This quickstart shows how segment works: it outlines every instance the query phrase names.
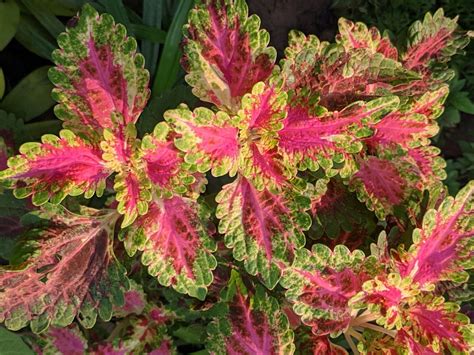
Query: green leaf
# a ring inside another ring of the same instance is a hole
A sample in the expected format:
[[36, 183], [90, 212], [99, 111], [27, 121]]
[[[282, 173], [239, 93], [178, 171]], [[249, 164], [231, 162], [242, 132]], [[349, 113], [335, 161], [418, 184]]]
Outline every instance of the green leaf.
[[43, 113], [51, 107], [53, 106], [54, 102], [51, 96], [51, 91], [53, 86], [49, 80], [47, 74], [49, 67], [45, 66], [35, 70], [22, 79], [18, 85], [10, 92], [7, 95], [0, 104], [0, 108], [6, 111], [13, 113], [18, 117], [22, 117], [26, 122]]
[[48, 8], [44, 6], [43, 1], [33, 0], [21, 0], [22, 3], [29, 11], [41, 24], [55, 39], [62, 31], [63, 33], [65, 26]]
[[470, 100], [468, 96], [468, 92], [459, 92], [454, 95], [450, 95], [449, 100], [449, 101], [454, 107], [460, 111], [470, 114], [474, 114], [474, 103]]
[[13, 332], [9, 331], [2, 327], [0, 327], [0, 353], [3, 355], [24, 355], [35, 354], [25, 343], [22, 339], [21, 335]]
[[163, 50], [153, 84], [152, 91], [153, 96], [161, 94], [167, 89], [173, 87], [179, 69], [180, 45], [182, 37], [182, 28], [186, 21], [188, 13], [193, 3], [193, 0], [181, 0], [175, 14], [167, 35]]
[[23, 46], [30, 51], [43, 58], [50, 60], [52, 51], [56, 48], [56, 45], [51, 37], [34, 17], [27, 15], [22, 15], [20, 19], [20, 24], [14, 38]]
[[[157, 45], [165, 42], [167, 33], [165, 31], [149, 26], [138, 24], [132, 24], [131, 27], [135, 34], [135, 37], [138, 39], [144, 40], [152, 42]], [[145, 58], [146, 63], [148, 63], [150, 59]], [[143, 49], [142, 47], [142, 55], [143, 53]]]
[[8, 0], [5, 2], [0, 2], [0, 51], [4, 49], [16, 33], [20, 20], [20, 11], [18, 5], [12, 0]]
[[57, 16], [74, 16], [80, 8], [82, 6], [86, 3], [87, 0], [41, 0], [41, 5]]
[[[163, 0], [143, 0], [143, 23], [158, 31], [161, 31], [163, 10]], [[153, 43], [149, 38], [142, 38], [147, 39], [142, 42], [141, 50], [145, 58], [146, 67], [151, 73], [155, 73], [159, 52], [159, 46], [157, 43]], [[164, 37], [163, 42], [158, 42], [163, 44], [166, 39], [166, 33], [163, 31]]]
[[440, 126], [449, 128], [454, 127], [459, 123], [461, 119], [459, 110], [452, 106], [447, 106], [439, 120]]

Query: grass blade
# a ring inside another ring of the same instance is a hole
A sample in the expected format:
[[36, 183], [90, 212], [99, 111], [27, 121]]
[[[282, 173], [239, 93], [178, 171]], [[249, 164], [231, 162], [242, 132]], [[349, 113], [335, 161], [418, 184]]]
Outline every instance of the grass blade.
[[64, 31], [65, 27], [63, 23], [46, 7], [38, 1], [34, 0], [21, 0], [22, 3], [29, 11], [50, 34], [55, 38], [62, 32]]
[[158, 95], [162, 93], [173, 86], [176, 81], [176, 77], [179, 70], [180, 44], [182, 37], [182, 28], [186, 21], [188, 13], [193, 3], [193, 0], [181, 0], [176, 11], [172, 22], [167, 34], [167, 36], [153, 83], [152, 91], [152, 95]]
[[18, 27], [15, 38], [21, 44], [30, 51], [46, 59], [51, 60], [51, 54], [53, 50], [57, 48], [55, 42], [34, 17], [28, 15], [22, 14], [20, 20], [20, 24]]
[[[163, 0], [144, 0], [143, 5], [143, 23], [154, 28], [154, 29], [161, 30], [162, 26], [163, 4]], [[151, 73], [155, 73], [160, 48], [158, 43], [155, 43], [158, 41], [142, 40], [142, 46], [141, 51], [145, 58], [146, 67]]]
[[[167, 34], [165, 31], [149, 26], [137, 24], [132, 24], [131, 27], [133, 29], [136, 38], [150, 43], [153, 43], [159, 46], [159, 43], [165, 43], [166, 38]], [[146, 61], [149, 60], [145, 57]]]

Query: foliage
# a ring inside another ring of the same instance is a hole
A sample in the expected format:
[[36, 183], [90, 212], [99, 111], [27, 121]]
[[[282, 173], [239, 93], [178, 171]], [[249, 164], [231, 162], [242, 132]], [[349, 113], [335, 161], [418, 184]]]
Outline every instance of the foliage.
[[[474, 182], [469, 183], [453, 198], [442, 183], [446, 177], [445, 162], [430, 141], [439, 131], [437, 120], [448, 97], [453, 73], [446, 64], [468, 44], [470, 38], [441, 9], [410, 26], [406, 45], [396, 48], [385, 33], [341, 17], [335, 43], [321, 42], [317, 37], [292, 30], [284, 57], [277, 65], [275, 53], [257, 15], [249, 15], [244, 0], [206, 0], [195, 3], [184, 26], [183, 65], [186, 81], [202, 104], [194, 109], [185, 104], [165, 112], [151, 132], [138, 122], [152, 115], [177, 71], [172, 60], [178, 54], [178, 33], [192, 2], [181, 1], [169, 29], [150, 93], [150, 74], [135, 39], [126, 34], [147, 32], [133, 24], [119, 0], [102, 4], [114, 17], [87, 4], [65, 32], [50, 16], [46, 29], [57, 38], [59, 48], [50, 54], [55, 66], [48, 70], [56, 116], [63, 121], [59, 135], [44, 134], [39, 142], [24, 143], [15, 156], [16, 141], [0, 140], [1, 184], [19, 199], [28, 199], [3, 217], [16, 227], [10, 247], [1, 250], [6, 265], [0, 268], [0, 321], [39, 353], [214, 353], [218, 354], [365, 353], [470, 353], [474, 346], [473, 326], [461, 311], [462, 300], [469, 300], [469, 270], [473, 268]], [[25, 125], [12, 114], [2, 111], [10, 133]], [[156, 61], [158, 48], [147, 42], [141, 50]], [[459, 103], [464, 96], [454, 89], [450, 99]], [[24, 1], [26, 9], [35, 9], [36, 1]], [[38, 113], [14, 112], [26, 119]], [[8, 190], [2, 197], [15, 202]], [[146, 107], [151, 94], [153, 105]]]

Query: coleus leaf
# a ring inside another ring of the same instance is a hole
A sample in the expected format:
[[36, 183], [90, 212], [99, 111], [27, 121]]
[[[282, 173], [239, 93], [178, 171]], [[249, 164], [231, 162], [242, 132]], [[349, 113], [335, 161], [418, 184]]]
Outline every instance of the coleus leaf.
[[100, 148], [87, 142], [68, 130], [62, 130], [59, 137], [52, 135], [44, 135], [41, 143], [25, 143], [20, 148], [21, 155], [8, 159], [9, 168], [0, 174], [0, 178], [8, 181], [9, 186], [15, 188], [14, 194], [18, 198], [23, 198], [32, 195], [32, 200], [35, 205], [41, 205], [50, 200], [54, 203], [59, 203], [68, 195], [79, 195], [84, 193], [88, 199], [95, 193], [100, 196], [105, 188], [105, 180], [112, 172], [106, 165], [102, 157]]
[[245, 95], [242, 99], [241, 109], [238, 113], [238, 125], [240, 129], [239, 137], [241, 146], [239, 165], [241, 174], [251, 181], [254, 186], [260, 191], [267, 186], [274, 188], [279, 188], [286, 184], [288, 178], [294, 176], [293, 169], [288, 169], [282, 162], [282, 158], [277, 148], [279, 138], [277, 133], [283, 126], [283, 121], [286, 115], [286, 103], [287, 97], [286, 92], [282, 91], [278, 84], [272, 83], [265, 85], [262, 81], [252, 87], [252, 92]]
[[301, 107], [290, 108], [282, 129], [278, 132], [279, 138], [279, 148], [288, 164], [295, 165], [302, 170], [310, 169], [317, 170], [320, 166], [327, 170], [333, 167], [333, 161], [340, 164], [349, 154], [359, 152], [362, 148], [361, 139], [371, 133], [368, 127], [370, 122], [375, 122], [388, 113], [398, 107], [399, 99], [394, 96], [374, 100], [367, 103], [363, 102], [357, 102], [347, 107], [340, 112], [329, 112], [320, 116], [314, 116], [308, 113], [308, 109]]
[[297, 250], [295, 259], [292, 265], [285, 270], [280, 283], [286, 290], [286, 298], [293, 303], [293, 309], [296, 314], [300, 315], [303, 323], [312, 327], [312, 332], [317, 336], [330, 335], [336, 336], [347, 329], [352, 318], [351, 309], [348, 304], [350, 299], [362, 289], [362, 283], [370, 277], [368, 266], [374, 261], [370, 258], [366, 259], [362, 251], [356, 250], [351, 253], [344, 245], [337, 245], [333, 251], [323, 244], [314, 244], [311, 251], [305, 249]]
[[465, 36], [458, 28], [457, 22], [457, 18], [451, 19], [444, 16], [444, 11], [440, 8], [433, 14], [427, 13], [422, 21], [417, 21], [410, 26], [408, 34], [409, 38], [407, 51], [402, 56], [404, 64], [407, 68], [420, 71], [423, 71], [430, 66], [432, 66], [433, 62], [442, 63], [449, 61], [452, 56], [460, 52], [469, 42], [469, 37]]
[[235, 355], [260, 353], [261, 354], [286, 354], [293, 353], [295, 349], [293, 342], [293, 332], [290, 328], [288, 320], [285, 314], [280, 308], [277, 300], [267, 295], [263, 287], [257, 286], [254, 292], [246, 289], [241, 280], [237, 280], [237, 285], [231, 282], [226, 297], [226, 311], [208, 325], [208, 332], [207, 351], [218, 354], [225, 353]]
[[6, 327], [13, 330], [21, 329], [29, 323], [33, 332], [39, 333], [47, 329], [49, 325], [63, 327], [69, 325], [76, 315], [85, 327], [93, 327], [98, 314], [105, 320], [109, 320], [112, 315], [112, 304], [123, 304], [123, 292], [127, 290], [128, 284], [124, 269], [111, 254], [113, 229], [118, 216], [115, 212], [108, 210], [88, 210], [86, 215], [76, 215], [68, 211], [64, 207], [47, 204], [40, 211], [32, 213], [33, 225], [26, 237], [20, 242], [17, 257], [13, 264], [2, 268], [0, 272], [0, 321], [4, 322]]
[[155, 200], [150, 206], [148, 213], [139, 217], [135, 223], [122, 233], [126, 249], [130, 255], [134, 255], [138, 250], [143, 251], [142, 258], [142, 263], [147, 266], [150, 274], [157, 277], [159, 283], [165, 286], [173, 286], [178, 292], [185, 293], [202, 300], [206, 297], [207, 288], [213, 280], [212, 271], [218, 265], [212, 253], [217, 247], [209, 235], [209, 229], [206, 223], [208, 215], [197, 202], [186, 198], [176, 196], [172, 198]]
[[298, 355], [348, 355], [348, 352], [341, 346], [335, 344], [331, 342], [328, 336], [316, 336], [306, 329], [300, 326], [295, 332], [295, 341], [296, 349], [295, 354]]
[[198, 2], [194, 9], [190, 13], [188, 23], [184, 28], [185, 40], [183, 64], [187, 73], [186, 80], [193, 88], [193, 93], [202, 100], [213, 103], [220, 109], [229, 112], [236, 113], [240, 106], [241, 97], [250, 91], [255, 83], [267, 79], [271, 74], [276, 57], [276, 50], [272, 47], [267, 47], [269, 40], [268, 32], [260, 29], [260, 20], [256, 15], [248, 16], [248, 8], [245, 2], [240, 0], [204, 0]]
[[57, 67], [50, 69], [49, 77], [56, 87], [53, 91], [53, 98], [60, 104], [55, 107], [55, 114], [64, 121], [64, 126], [78, 133], [82, 133], [91, 138], [99, 139], [103, 128], [114, 130], [118, 127], [123, 127], [130, 123], [135, 123], [146, 104], [149, 94], [148, 84], [149, 74], [144, 68], [144, 57], [136, 52], [137, 44], [134, 38], [127, 37], [125, 27], [121, 24], [115, 24], [112, 16], [108, 14], [98, 15], [97, 11], [91, 6], [86, 4], [82, 9], [77, 23], [58, 36], [59, 49], [53, 52], [52, 57]]
[[155, 126], [153, 133], [145, 135], [142, 142], [140, 158], [145, 162], [146, 168], [145, 170], [148, 178], [152, 184], [152, 189], [156, 196], [165, 196], [170, 197], [175, 193], [183, 194], [193, 187], [188, 186], [199, 182], [193, 166], [185, 163], [181, 152], [176, 149], [172, 140], [175, 135], [171, 130], [168, 124], [161, 122]]
[[409, 276], [423, 288], [442, 280], [451, 280], [459, 282], [467, 281], [468, 275], [465, 270], [474, 267], [472, 256], [474, 245], [473, 241], [474, 231], [474, 220], [473, 216], [474, 204], [474, 183], [471, 182], [459, 192], [455, 199], [448, 196], [436, 210], [432, 209], [425, 214], [422, 227], [413, 232], [413, 243], [407, 254], [401, 254], [402, 258], [398, 266], [401, 275], [405, 277]]
[[67, 327], [50, 327], [47, 332], [43, 333], [38, 341], [41, 348], [41, 352], [46, 355], [53, 354], [62, 354], [81, 355], [85, 353], [88, 348], [88, 344], [83, 334], [77, 325], [78, 324], [72, 324]]
[[348, 53], [351, 49], [364, 48], [368, 49], [370, 53], [381, 53], [387, 58], [397, 61], [398, 59], [398, 53], [397, 49], [390, 41], [388, 35], [381, 36], [377, 28], [373, 27], [369, 29], [364, 23], [359, 22], [355, 23], [344, 18], [340, 18], [338, 22], [339, 33], [336, 37], [336, 42], [342, 44]]
[[435, 120], [442, 113], [443, 105], [449, 90], [446, 84], [435, 91], [429, 92], [416, 98], [408, 104], [402, 105], [399, 110], [390, 113], [377, 122], [372, 126], [375, 134], [364, 141], [370, 149], [384, 148], [398, 145], [405, 149], [416, 148], [416, 147], [429, 145], [429, 139], [438, 133], [438, 126]]
[[148, 209], [148, 204], [152, 197], [150, 180], [144, 167], [144, 161], [140, 156], [140, 143], [137, 137], [137, 132], [134, 124], [129, 124], [124, 129], [120, 129], [115, 133], [108, 129], [104, 129], [104, 140], [100, 145], [103, 152], [103, 158], [110, 169], [117, 173], [114, 180], [114, 189], [116, 192], [116, 199], [118, 202], [117, 211], [125, 216], [122, 222], [122, 228], [130, 225], [138, 216], [146, 213]]
[[219, 232], [223, 234], [226, 246], [233, 249], [234, 258], [239, 261], [243, 261], [246, 270], [252, 275], [258, 275], [266, 286], [271, 289], [276, 285], [281, 275], [281, 268], [290, 265], [294, 257], [296, 250], [302, 248], [305, 243], [304, 231], [310, 227], [311, 219], [304, 211], [309, 208], [309, 199], [294, 192], [273, 193], [266, 189], [259, 191], [244, 177], [239, 177], [232, 183], [224, 186], [222, 190], [216, 197], [218, 204], [216, 215], [220, 220], [219, 227]]
[[240, 148], [238, 138], [239, 130], [232, 122], [230, 117], [224, 112], [220, 111], [216, 113], [206, 108], [200, 107], [191, 112], [186, 105], [174, 110], [170, 110], [165, 113], [165, 119], [172, 124], [176, 132], [180, 134], [180, 137], [175, 139], [175, 143], [178, 148], [186, 152], [185, 160], [190, 163], [196, 164], [198, 171], [203, 172], [211, 171], [212, 175], [217, 177], [227, 174], [234, 176], [238, 170], [239, 152]]
[[365, 159], [360, 161], [359, 169], [350, 180], [349, 187], [350, 191], [355, 191], [360, 201], [365, 202], [369, 210], [373, 210], [379, 219], [383, 219], [388, 215], [394, 213], [394, 207], [415, 199], [420, 196], [420, 191], [416, 187], [416, 183], [418, 176], [415, 172], [412, 165], [406, 160], [395, 155], [391, 156], [387, 152], [387, 157], [381, 157], [369, 156]]

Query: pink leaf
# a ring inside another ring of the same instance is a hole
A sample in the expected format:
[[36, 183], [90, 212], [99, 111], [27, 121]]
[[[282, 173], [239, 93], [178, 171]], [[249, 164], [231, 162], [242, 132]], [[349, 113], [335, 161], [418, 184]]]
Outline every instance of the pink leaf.
[[474, 231], [472, 227], [472, 219], [474, 199], [474, 184], [470, 183], [460, 191], [455, 199], [448, 197], [437, 210], [430, 210], [425, 214], [422, 227], [414, 231], [413, 237], [414, 243], [406, 256], [402, 254], [403, 258], [398, 267], [402, 276], [410, 276], [423, 287], [441, 280], [451, 279], [458, 282], [465, 281], [468, 277], [464, 269], [473, 267], [472, 262], [472, 251], [471, 240], [474, 235]]
[[301, 196], [292, 196], [288, 193], [275, 194], [266, 189], [262, 191], [256, 190], [244, 177], [239, 177], [234, 183], [225, 186], [215, 199], [219, 204], [216, 214], [220, 220], [219, 232], [225, 235], [226, 246], [233, 249], [234, 259], [243, 261], [247, 271], [253, 275], [259, 275], [267, 287], [273, 288], [281, 275], [280, 266], [291, 264], [296, 249], [302, 248], [305, 242], [303, 231], [310, 227], [310, 217], [303, 211], [309, 207], [309, 201]]
[[429, 12], [424, 17], [423, 22], [419, 21], [415, 22], [409, 29], [409, 45], [407, 51], [403, 56], [404, 64], [408, 69], [423, 70], [428, 67], [431, 61], [445, 62], [469, 43], [469, 38], [464, 36], [458, 31], [457, 18], [452, 19], [445, 17], [442, 9], [438, 9], [433, 16]]
[[339, 245], [332, 252], [327, 246], [320, 244], [314, 244], [311, 252], [305, 249], [297, 250], [296, 258], [291, 267], [286, 269], [280, 284], [287, 289], [286, 297], [291, 302], [296, 313], [300, 315], [303, 323], [312, 327], [312, 331], [316, 335], [339, 334], [347, 329], [352, 318], [351, 309], [348, 304], [350, 299], [361, 290], [363, 282], [368, 279], [368, 275], [363, 266], [365, 257], [363, 253], [357, 250], [351, 253], [345, 246]]
[[144, 68], [144, 57], [136, 53], [137, 45], [135, 39], [126, 36], [126, 31], [123, 25], [114, 23], [113, 19], [108, 13], [100, 16], [92, 6], [84, 6], [78, 22], [75, 26], [68, 29], [57, 38], [60, 48], [53, 53], [53, 57], [56, 67], [50, 70], [49, 77], [56, 87], [53, 91], [53, 96], [59, 104], [54, 111], [61, 119], [65, 121], [64, 125], [77, 133], [81, 132], [97, 140], [104, 128], [112, 129], [136, 122], [147, 101], [149, 94], [148, 84], [149, 74]]
[[103, 160], [101, 150], [97, 147], [88, 143], [71, 132], [63, 129], [60, 133], [60, 138], [52, 135], [46, 135], [42, 137], [43, 143], [26, 143], [20, 149], [21, 155], [11, 158], [8, 163], [10, 168], [2, 173], [2, 177], [13, 182], [20, 181], [25, 185], [16, 184], [15, 195], [22, 198], [33, 194], [33, 204], [40, 205], [50, 200], [58, 204], [68, 194], [76, 195], [86, 192], [86, 197], [90, 197], [96, 192], [100, 197], [105, 187], [105, 179], [110, 175], [111, 171]]
[[59, 353], [65, 355], [83, 355], [87, 348], [87, 341], [84, 337], [77, 325], [74, 324], [70, 326], [65, 328], [50, 328], [46, 335], [41, 337], [47, 341], [47, 345], [43, 349], [43, 351], [49, 350], [52, 353]]
[[[36, 218], [47, 225], [32, 228], [20, 245], [21, 257], [14, 265], [5, 267], [0, 272], [0, 321], [5, 322], [7, 329], [18, 330], [31, 322], [32, 331], [39, 334], [50, 325], [63, 326], [69, 325], [82, 306], [86, 306], [91, 321], [95, 321], [94, 312], [99, 306], [110, 305], [112, 297], [111, 288], [120, 294], [127, 288], [128, 280], [124, 277], [125, 270], [116, 262], [111, 252], [111, 236], [118, 216], [110, 210], [96, 211], [88, 211], [89, 215], [74, 215], [61, 206], [45, 205], [42, 211], [35, 214]], [[100, 308], [101, 315], [108, 318], [107, 313]], [[94, 324], [87, 323], [90, 328]]]
[[248, 9], [245, 3], [232, 0], [205, 0], [197, 4], [195, 8], [190, 12], [189, 23], [185, 28], [185, 55], [183, 61], [184, 66], [188, 74], [185, 79], [193, 88], [193, 93], [201, 99], [213, 103], [221, 109], [231, 112], [236, 112], [240, 105], [240, 100], [243, 95], [251, 91], [254, 84], [268, 78], [272, 71], [276, 55], [275, 49], [267, 46], [269, 39], [268, 32], [259, 29], [260, 21], [256, 15], [248, 17]]
[[314, 171], [320, 164], [327, 168], [332, 167], [332, 159], [340, 155], [339, 160], [350, 153], [358, 152], [362, 148], [361, 141], [357, 138], [368, 134], [367, 130], [368, 122], [384, 115], [397, 107], [399, 100], [395, 97], [389, 97], [365, 103], [356, 103], [339, 112], [330, 112], [320, 116], [314, 116], [308, 113], [308, 109], [301, 107], [291, 107], [285, 120], [284, 128], [278, 132], [279, 138], [279, 148], [289, 160], [300, 164], [300, 168], [310, 168]]
[[203, 108], [197, 108], [192, 112], [186, 107], [182, 107], [174, 110], [170, 110], [165, 113], [166, 120], [171, 123], [180, 137], [175, 139], [175, 143], [178, 148], [186, 152], [186, 161], [196, 164], [199, 172], [206, 172], [211, 169], [212, 175], [219, 176], [228, 173], [232, 176], [236, 174], [239, 152], [238, 131], [231, 119], [226, 113], [222, 112], [215, 113], [209, 109]]
[[210, 239], [204, 217], [200, 215], [200, 207], [197, 202], [181, 197], [174, 197], [170, 199], [158, 200], [151, 204], [147, 214], [138, 218], [137, 222], [125, 232], [125, 244], [129, 253], [133, 254], [138, 250], [143, 250], [142, 263], [147, 266], [150, 274], [157, 277], [159, 282], [163, 285], [168, 286], [172, 285], [177, 291], [189, 294], [194, 297], [204, 299], [207, 291], [207, 287], [212, 281], [212, 271], [216, 266], [216, 260], [211, 253], [215, 248], [214, 240]]

